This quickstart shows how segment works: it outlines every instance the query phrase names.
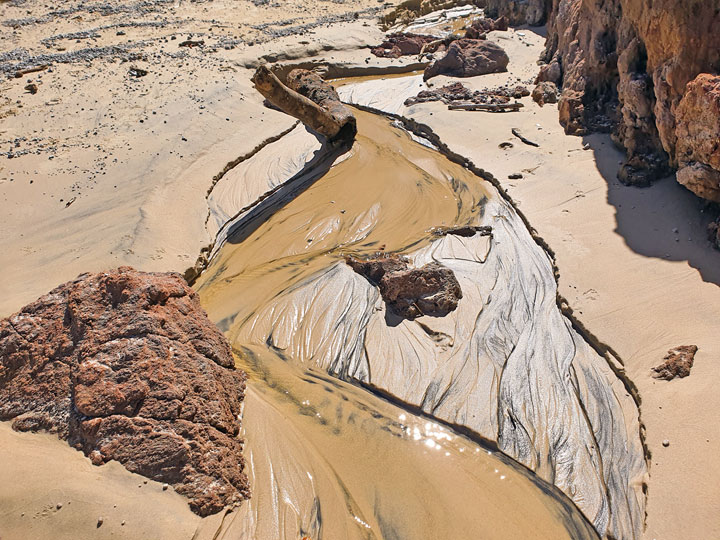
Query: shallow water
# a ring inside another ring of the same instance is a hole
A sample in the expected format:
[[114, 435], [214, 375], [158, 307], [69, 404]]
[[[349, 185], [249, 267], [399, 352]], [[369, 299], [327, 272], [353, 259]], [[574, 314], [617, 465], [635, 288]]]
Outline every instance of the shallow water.
[[[429, 246], [432, 227], [479, 223], [492, 191], [481, 179], [418, 142], [380, 116], [357, 111], [359, 134], [350, 155], [292, 200], [288, 200], [259, 226], [236, 227], [196, 285], [208, 314], [221, 327], [235, 348], [239, 365], [250, 374], [243, 421], [253, 498], [234, 515], [225, 538], [377, 538], [388, 539], [454, 538], [597, 538], [590, 524], [561, 493], [487, 445], [473, 441], [412, 408], [391, 403], [372, 392], [328, 374], [346, 378], [348, 367], [332, 363], [336, 354], [308, 362], [312, 352], [332, 347], [334, 333], [341, 332], [336, 312], [351, 308], [342, 304], [349, 291], [306, 287], [318, 277], [347, 270], [341, 260], [345, 254], [362, 255], [380, 250], [407, 253]], [[316, 313], [305, 329], [268, 327], [281, 311], [310, 309], [315, 294], [338, 299], [335, 309]], [[308, 288], [303, 303], [279, 302], [290, 292]], [[287, 337], [282, 347], [267, 336], [274, 331]], [[371, 305], [376, 299], [364, 289], [360, 292]], [[351, 337], [340, 342], [364, 346]]]

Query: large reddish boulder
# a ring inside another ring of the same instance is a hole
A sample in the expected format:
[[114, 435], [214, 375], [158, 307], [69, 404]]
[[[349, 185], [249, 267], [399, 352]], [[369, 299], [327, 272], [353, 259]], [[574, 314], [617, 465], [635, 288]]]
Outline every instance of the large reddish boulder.
[[475, 39], [468, 39], [462, 38], [451, 43], [445, 56], [435, 61], [425, 69], [424, 80], [443, 74], [448, 76], [467, 77], [507, 71], [507, 66], [509, 62], [509, 58], [503, 49], [498, 45], [490, 41]]
[[225, 338], [207, 317], [196, 296], [178, 273], [143, 273], [124, 267], [106, 273], [85, 274], [59, 287], [0, 322], [0, 420], [13, 420], [13, 428], [20, 431], [49, 430], [84, 452], [97, 465], [116, 459], [131, 471], [174, 486], [178, 492], [189, 497], [191, 509], [201, 515], [211, 514], [249, 497], [248, 478], [243, 474], [242, 439], [238, 437], [246, 375], [235, 367], [231, 350]]

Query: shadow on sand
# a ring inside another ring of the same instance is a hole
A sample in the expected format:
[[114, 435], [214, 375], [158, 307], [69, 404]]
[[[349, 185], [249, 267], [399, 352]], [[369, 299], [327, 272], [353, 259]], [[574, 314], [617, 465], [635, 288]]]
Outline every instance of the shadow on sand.
[[608, 188], [608, 202], [615, 208], [616, 222], [615, 232], [622, 236], [627, 246], [640, 255], [674, 261], [687, 261], [690, 266], [697, 269], [704, 281], [720, 285], [720, 251], [715, 250], [708, 240], [707, 227], [712, 218], [711, 212], [706, 211], [707, 203], [676, 182], [674, 175], [661, 179], [648, 188], [629, 187], [621, 184], [617, 178], [618, 168], [625, 155], [615, 148], [608, 135], [593, 134], [583, 138], [584, 142], [590, 144], [595, 156], [597, 168], [607, 182]]

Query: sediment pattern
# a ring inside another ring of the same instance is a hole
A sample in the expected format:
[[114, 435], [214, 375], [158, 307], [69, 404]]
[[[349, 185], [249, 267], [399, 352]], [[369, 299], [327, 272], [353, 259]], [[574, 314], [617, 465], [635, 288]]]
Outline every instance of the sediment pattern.
[[[591, 521], [599, 533], [621, 538], [636, 538], [643, 526], [645, 463], [636, 404], [610, 366], [575, 330], [557, 307], [557, 289], [551, 261], [509, 203], [486, 182], [390, 127], [380, 128], [368, 113], [356, 113], [361, 132], [349, 158], [304, 194], [289, 202], [256, 230], [243, 232], [242, 215], [236, 223], [236, 238], [230, 235], [201, 281], [200, 290], [209, 311], [236, 344], [268, 348], [302, 369], [323, 371], [343, 380], [361, 383], [421, 409], [424, 413], [475, 432], [567, 494]], [[387, 310], [378, 287], [345, 264], [345, 255], [365, 257], [379, 249], [407, 256], [413, 268], [435, 263], [452, 270], [463, 292], [456, 309], [442, 316], [421, 316], [411, 320]], [[437, 227], [478, 226], [474, 235], [448, 233], [440, 237], [432, 233]], [[244, 297], [245, 305], [230, 307], [225, 299], [232, 295]]]

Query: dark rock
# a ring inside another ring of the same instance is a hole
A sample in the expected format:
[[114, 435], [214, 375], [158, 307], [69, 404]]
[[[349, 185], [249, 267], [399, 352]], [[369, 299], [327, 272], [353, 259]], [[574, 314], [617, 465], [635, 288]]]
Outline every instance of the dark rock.
[[431, 233], [435, 236], [440, 237], [449, 235], [453, 235], [465, 237], [472, 237], [479, 233], [483, 236], [492, 236], [492, 226], [474, 226], [466, 225], [464, 226], [440, 227], [432, 228]]
[[133, 66], [129, 70], [129, 74], [133, 77], [139, 78], [147, 75], [148, 71], [144, 69]]
[[437, 60], [427, 67], [424, 74], [424, 79], [427, 80], [435, 76], [443, 74], [451, 76], [466, 77], [507, 71], [509, 59], [504, 50], [498, 44], [488, 41], [473, 39], [459, 39], [451, 43], [445, 56]]
[[720, 165], [709, 160], [712, 149], [705, 144], [718, 138], [718, 115], [712, 112], [718, 101], [716, 74], [720, 68], [720, 11], [716, 2], [684, 2], [680, 0], [612, 0], [605, 2], [589, 2], [581, 0], [553, 0], [548, 5], [548, 34], [545, 59], [559, 67], [553, 74], [540, 75], [552, 81], [558, 70], [562, 77], [562, 92], [559, 102], [560, 121], [568, 133], [584, 134], [590, 131], [611, 131], [613, 140], [627, 151], [627, 164], [620, 169], [619, 177], [625, 184], [646, 185], [678, 168], [678, 180], [701, 197], [717, 201], [720, 197]]
[[250, 496], [243, 460], [238, 417], [244, 395], [246, 375], [235, 367], [230, 347], [221, 333], [208, 319], [195, 294], [179, 274], [141, 273], [125, 266], [106, 273], [82, 275], [48, 293], [0, 323], [0, 420], [13, 420], [13, 428], [19, 431], [50, 431], [85, 453], [96, 466], [115, 459], [133, 472], [173, 485], [178, 492], [188, 497], [192, 510], [206, 516]]
[[392, 311], [405, 318], [412, 319], [425, 315], [436, 316], [443, 316], [456, 309], [459, 299], [463, 297], [460, 286], [452, 270], [437, 263], [430, 263], [420, 268], [410, 268], [406, 258], [393, 255], [379, 254], [373, 258], [366, 260], [347, 257], [346, 263], [380, 289], [381, 296]]
[[481, 17], [474, 20], [466, 29], [464, 38], [477, 39], [484, 39], [485, 34], [492, 31], [508, 31], [508, 19], [505, 17], [501, 17], [496, 19]]
[[423, 46], [438, 39], [432, 36], [407, 33], [394, 33], [386, 36], [386, 40], [378, 46], [371, 48], [371, 53], [378, 57], [393, 58], [397, 58], [408, 55], [417, 55], [421, 53]]
[[532, 99], [541, 106], [547, 103], [557, 103], [558, 99], [558, 89], [554, 82], [545, 81], [538, 83], [532, 93]]
[[720, 217], [718, 220], [711, 222], [708, 226], [708, 238], [712, 244], [716, 249], [720, 249]]
[[654, 378], [666, 380], [671, 380], [675, 378], [683, 378], [689, 376], [694, 362], [694, 357], [698, 349], [694, 344], [689, 346], [679, 346], [669, 350], [667, 355], [664, 358], [665, 362], [657, 367], [652, 368]]

